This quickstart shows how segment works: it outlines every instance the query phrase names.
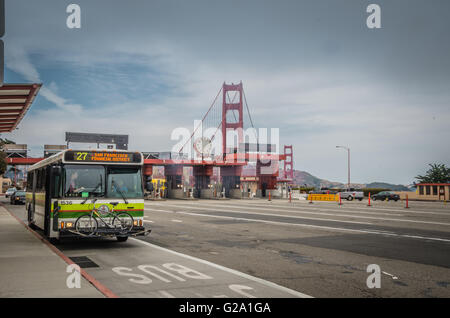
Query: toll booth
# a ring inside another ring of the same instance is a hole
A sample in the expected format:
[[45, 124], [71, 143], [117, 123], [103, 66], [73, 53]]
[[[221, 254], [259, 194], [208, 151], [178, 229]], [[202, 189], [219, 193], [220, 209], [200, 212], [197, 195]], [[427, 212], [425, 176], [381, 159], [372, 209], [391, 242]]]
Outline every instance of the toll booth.
[[195, 181], [194, 197], [199, 198], [210, 199], [214, 198], [217, 193], [214, 189], [211, 183], [211, 178], [213, 174], [213, 166], [209, 165], [200, 165], [198, 166], [193, 166], [193, 173]]
[[183, 165], [167, 165], [164, 170], [165, 174], [166, 181], [167, 193], [168, 198], [173, 198], [180, 199], [185, 198], [185, 193], [183, 187], [182, 181], [183, 177]]
[[262, 161], [258, 159], [256, 167], [256, 174], [258, 178], [258, 183], [259, 181], [258, 187], [257, 196], [262, 198], [268, 197], [270, 192], [272, 198], [280, 197], [280, 193], [277, 189], [277, 180], [279, 173], [279, 162], [274, 160]]
[[221, 168], [221, 173], [223, 186], [225, 190], [225, 197], [230, 198], [234, 198], [238, 199], [242, 198], [241, 182], [242, 166], [225, 166]]

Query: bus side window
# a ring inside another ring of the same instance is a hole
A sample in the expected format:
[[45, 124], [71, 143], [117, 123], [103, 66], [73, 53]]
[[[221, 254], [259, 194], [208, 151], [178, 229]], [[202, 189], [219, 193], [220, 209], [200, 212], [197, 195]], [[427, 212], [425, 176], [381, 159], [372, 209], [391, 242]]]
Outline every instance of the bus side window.
[[46, 170], [44, 167], [41, 172], [41, 190], [45, 192], [47, 190], [46, 187]]
[[27, 177], [27, 184], [26, 189], [28, 192], [32, 192], [33, 188], [33, 178], [34, 172], [28, 172]]
[[61, 196], [61, 176], [57, 175], [58, 176], [54, 176], [53, 182], [52, 197], [55, 198], [60, 198]]
[[41, 177], [40, 179], [41, 174], [41, 170], [36, 170], [35, 174], [36, 180], [36, 186], [35, 191], [38, 192], [40, 191], [40, 183]]

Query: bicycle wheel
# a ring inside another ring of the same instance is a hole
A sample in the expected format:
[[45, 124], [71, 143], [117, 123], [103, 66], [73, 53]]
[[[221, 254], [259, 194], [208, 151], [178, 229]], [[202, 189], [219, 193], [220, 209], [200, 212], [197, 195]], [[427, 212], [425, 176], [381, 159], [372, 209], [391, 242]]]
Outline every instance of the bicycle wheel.
[[125, 233], [131, 231], [133, 227], [134, 221], [133, 217], [129, 214], [125, 212], [121, 212], [117, 214], [113, 220], [112, 225], [115, 229], [118, 229], [121, 233]]
[[87, 213], [86, 215], [83, 215], [78, 218], [75, 224], [76, 231], [82, 234], [87, 235], [92, 235], [96, 232], [98, 227], [98, 223], [96, 219]]

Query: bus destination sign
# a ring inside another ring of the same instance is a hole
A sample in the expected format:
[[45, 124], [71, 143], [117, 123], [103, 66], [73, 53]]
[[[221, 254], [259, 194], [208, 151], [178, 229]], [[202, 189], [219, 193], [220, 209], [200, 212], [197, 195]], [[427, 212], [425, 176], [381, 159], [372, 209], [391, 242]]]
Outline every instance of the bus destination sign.
[[113, 163], [141, 163], [141, 155], [138, 153], [116, 152], [116, 151], [111, 152], [101, 151], [67, 151], [64, 158], [67, 163], [67, 161], [74, 162], [80, 162]]

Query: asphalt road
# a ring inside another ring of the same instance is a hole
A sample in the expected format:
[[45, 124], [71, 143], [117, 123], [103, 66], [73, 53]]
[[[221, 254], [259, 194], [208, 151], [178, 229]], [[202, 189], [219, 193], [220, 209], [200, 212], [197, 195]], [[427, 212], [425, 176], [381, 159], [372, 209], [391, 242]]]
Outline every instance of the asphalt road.
[[[68, 256], [87, 256], [100, 267], [86, 268], [89, 273], [119, 296], [130, 297], [307, 297], [450, 297], [450, 204], [422, 202], [410, 202], [410, 208], [405, 210], [403, 202], [373, 202], [370, 208], [366, 202], [343, 202], [342, 207], [333, 202], [315, 202], [275, 200], [256, 200], [209, 200], [187, 201], [181, 200], [145, 201], [145, 224], [153, 230], [149, 236], [118, 243], [113, 240], [90, 241], [69, 240], [57, 246]], [[381, 270], [381, 288], [367, 288], [366, 281], [369, 275], [366, 268], [370, 264], [377, 264]], [[4, 205], [18, 216], [24, 219], [24, 207]]]

